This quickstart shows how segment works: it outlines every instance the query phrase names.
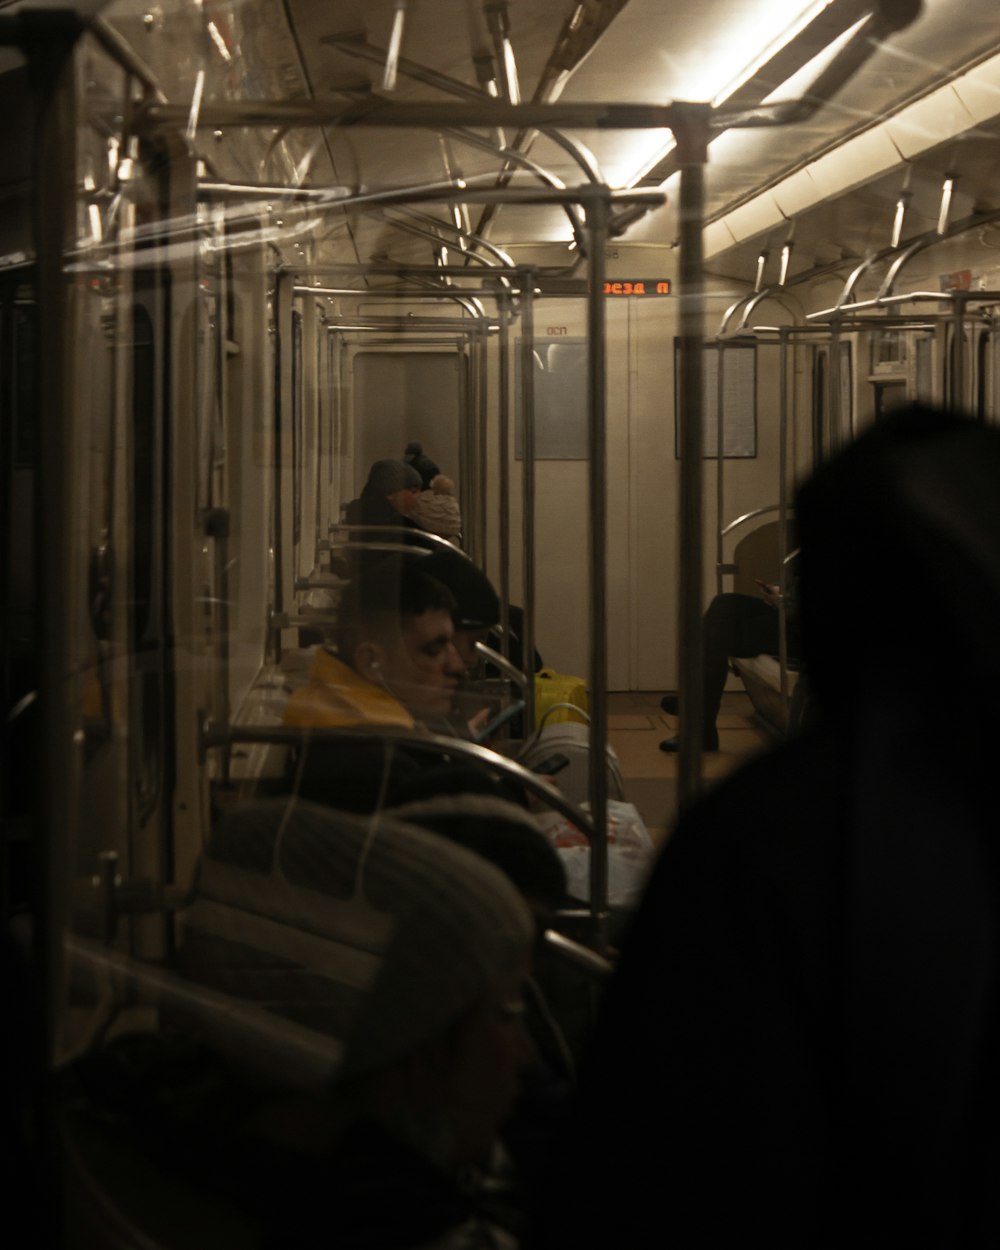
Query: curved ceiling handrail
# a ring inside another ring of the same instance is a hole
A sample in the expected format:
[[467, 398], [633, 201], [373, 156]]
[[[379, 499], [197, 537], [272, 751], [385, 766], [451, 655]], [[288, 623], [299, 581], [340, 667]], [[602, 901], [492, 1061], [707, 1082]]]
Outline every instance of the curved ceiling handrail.
[[778, 286], [771, 286], [754, 293], [752, 297], [748, 300], [736, 329], [736, 334], [747, 329], [748, 319], [757, 307], [768, 298], [772, 297], [774, 293], [782, 288]]
[[[449, 280], [443, 276], [437, 280], [430, 276], [414, 276], [404, 280], [411, 282], [422, 291], [433, 292], [440, 298], [450, 300], [458, 304], [475, 320], [485, 320], [489, 317], [483, 305], [474, 294], [461, 292], [461, 290], [450, 285]], [[375, 295], [376, 291], [372, 290], [368, 295]]]
[[[499, 156], [511, 163], [515, 163], [533, 173], [549, 186], [559, 189], [565, 189], [565, 184], [560, 179], [524, 153], [505, 145], [495, 143], [477, 133], [460, 128], [450, 128], [443, 132], [458, 141]], [[568, 205], [563, 206], [579, 245], [583, 237], [583, 225], [575, 205]], [[479, 236], [470, 236], [487, 246], [486, 240]], [[584, 166], [585, 171], [592, 182], [591, 171]], [[545, 133], [552, 139], [553, 135], [546, 129]]]
[[753, 291], [745, 294], [741, 296], [730, 305], [724, 312], [716, 337], [722, 337], [726, 334], [728, 324], [731, 319], [739, 308], [748, 301], [752, 299], [757, 292]]
[[890, 266], [876, 296], [878, 300], [894, 294], [895, 283], [906, 264], [917, 254], [933, 244], [942, 240], [942, 235], [935, 230], [926, 234], [909, 245], [899, 254]]
[[539, 127], [540, 133], [567, 152], [574, 159], [586, 176], [588, 181], [595, 185], [603, 185], [606, 181], [594, 155], [587, 146], [580, 141], [571, 138], [554, 127]]
[[[391, 210], [413, 220], [425, 223], [428, 229], [432, 228], [449, 231], [458, 238], [465, 238], [481, 246], [495, 258], [499, 266], [515, 268], [515, 263], [509, 254], [489, 241], [458, 228], [454, 222], [439, 219], [403, 205], [398, 206], [394, 205]], [[463, 247], [461, 243], [449, 242], [439, 234], [438, 240], [488, 269], [495, 267], [487, 259]], [[397, 219], [387, 217], [388, 209], [377, 209], [383, 218], [397, 225], [400, 224]]]
[[889, 249], [881, 250], [862, 260], [849, 275], [835, 305], [836, 311], [848, 306], [848, 302], [853, 295], [858, 283], [871, 267], [892, 254], [895, 249]]
[[775, 504], [756, 509], [749, 512], [738, 517], [726, 525], [720, 532], [723, 538], [739, 527], [751, 520], [766, 514], [780, 511], [780, 504]]

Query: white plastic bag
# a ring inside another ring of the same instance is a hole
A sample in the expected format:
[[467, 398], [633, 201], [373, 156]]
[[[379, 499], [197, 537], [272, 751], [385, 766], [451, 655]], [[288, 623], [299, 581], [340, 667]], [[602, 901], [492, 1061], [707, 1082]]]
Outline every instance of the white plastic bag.
[[[652, 841], [640, 814], [633, 804], [616, 800], [607, 800], [608, 853], [608, 903], [615, 906], [632, 907], [640, 897], [651, 869], [655, 853]], [[549, 811], [538, 815], [539, 824], [558, 852], [566, 872], [568, 894], [586, 903], [590, 897], [590, 846], [586, 836], [558, 812]], [[583, 804], [581, 810], [588, 810], [589, 805]]]

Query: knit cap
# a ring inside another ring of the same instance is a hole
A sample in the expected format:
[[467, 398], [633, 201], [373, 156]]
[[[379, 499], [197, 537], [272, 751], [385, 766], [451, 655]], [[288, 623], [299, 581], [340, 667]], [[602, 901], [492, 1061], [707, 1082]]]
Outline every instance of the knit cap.
[[406, 447], [404, 455], [405, 462], [412, 466], [420, 475], [422, 489], [426, 490], [430, 488], [430, 483], [440, 472], [438, 465], [428, 456], [424, 453], [421, 442], [410, 442]]
[[385, 459], [374, 462], [370, 469], [365, 489], [386, 496], [401, 490], [422, 488], [422, 480], [418, 471], [410, 465], [400, 460]]

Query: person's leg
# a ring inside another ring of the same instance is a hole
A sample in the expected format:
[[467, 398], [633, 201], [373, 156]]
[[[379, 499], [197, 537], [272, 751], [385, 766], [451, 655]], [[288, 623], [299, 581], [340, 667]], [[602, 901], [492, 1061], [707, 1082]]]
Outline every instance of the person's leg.
[[[728, 673], [728, 658], [777, 652], [779, 624], [777, 612], [759, 598], [737, 593], [717, 595], [710, 604], [703, 618], [703, 701], [702, 708], [704, 733], [703, 750], [718, 750], [718, 737], [715, 725]], [[672, 751], [677, 750], [677, 739], [669, 739], [661, 743], [661, 750]], [[661, 705], [671, 710], [665, 699]]]

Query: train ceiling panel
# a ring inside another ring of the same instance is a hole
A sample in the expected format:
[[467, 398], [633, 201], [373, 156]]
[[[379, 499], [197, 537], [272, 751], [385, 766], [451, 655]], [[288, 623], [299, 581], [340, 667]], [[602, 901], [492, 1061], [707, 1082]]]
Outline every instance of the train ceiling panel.
[[[513, 100], [609, 101], [662, 104], [676, 98], [723, 99], [743, 109], [799, 93], [818, 70], [812, 54], [869, 10], [866, 0], [729, 0], [722, 6], [690, 0], [551, 0], [338, 0], [248, 0], [224, 5], [114, 1], [104, 13], [153, 69], [171, 103], [311, 99], [335, 112], [361, 100], [440, 103], [483, 99], [487, 93]], [[707, 186], [710, 249], [734, 272], [752, 273], [759, 245], [795, 217], [804, 263], [810, 238], [815, 264], [835, 250], [852, 255], [879, 233], [870, 210], [899, 193], [863, 188], [885, 176], [888, 189], [905, 161], [928, 163], [917, 100], [997, 51], [996, 0], [963, 0], [959, 22], [954, 0], [926, 0], [918, 21], [882, 42], [840, 93], [808, 120], [780, 128], [728, 131], [711, 144]], [[503, 172], [516, 185], [537, 185], [541, 178], [574, 185], [586, 180], [578, 159], [548, 136], [460, 127], [446, 136], [429, 129], [329, 126], [311, 129], [221, 132], [198, 126], [197, 149], [219, 179], [309, 187], [342, 186], [355, 192], [433, 184], [493, 185]], [[564, 210], [551, 206], [458, 209], [440, 204], [421, 207], [420, 221], [402, 211], [333, 213], [326, 232], [351, 235], [358, 260], [428, 261], [440, 247], [466, 243], [469, 229], [499, 245], [564, 242], [573, 236]], [[575, 132], [611, 186], [663, 185], [674, 200], [667, 132]], [[932, 185], [945, 165], [972, 158], [964, 134], [987, 131], [993, 97], [1000, 114], [1000, 89], [968, 75], [949, 97], [949, 151], [937, 152], [924, 175]], [[671, 244], [676, 234], [675, 208], [671, 203], [632, 226], [628, 240]], [[962, 193], [978, 204], [995, 199], [990, 161], [982, 155], [962, 173]], [[748, 62], [800, 15], [800, 29], [779, 53], [771, 47], [755, 67]], [[942, 112], [940, 95], [927, 104], [937, 125]]]

